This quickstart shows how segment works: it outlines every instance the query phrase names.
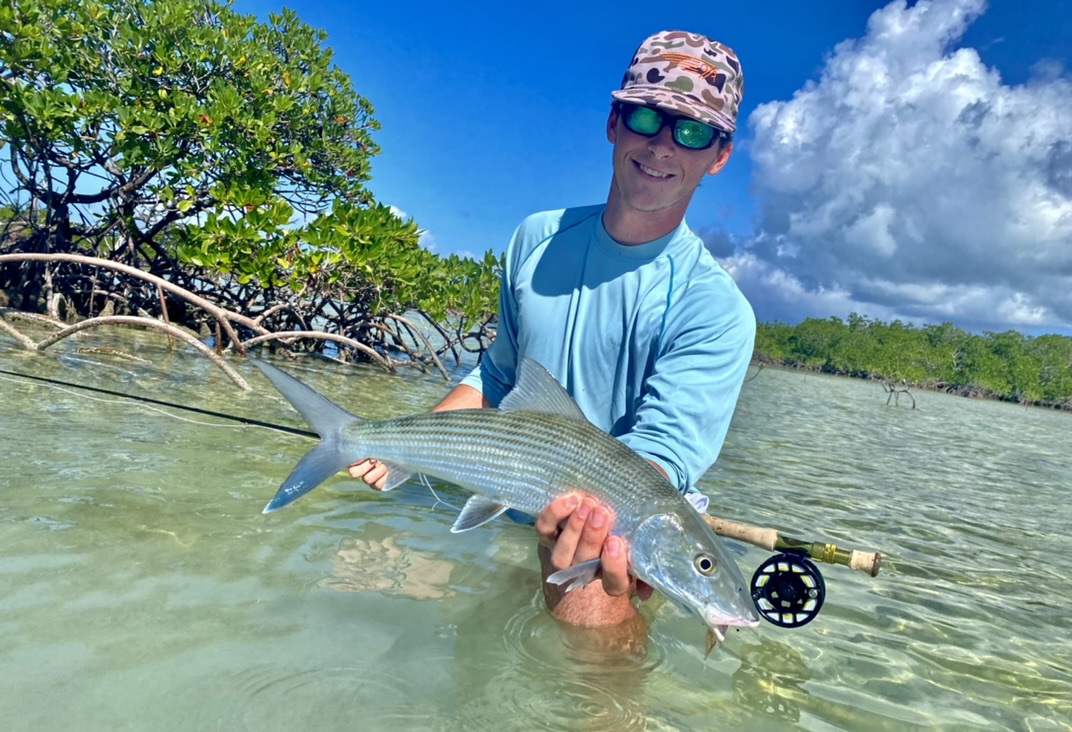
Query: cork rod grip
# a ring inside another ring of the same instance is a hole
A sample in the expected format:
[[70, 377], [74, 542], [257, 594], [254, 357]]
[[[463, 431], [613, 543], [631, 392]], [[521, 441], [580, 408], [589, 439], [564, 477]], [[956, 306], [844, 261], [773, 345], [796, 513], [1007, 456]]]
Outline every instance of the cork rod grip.
[[714, 516], [704, 515], [704, 520], [718, 535], [750, 544], [769, 551], [801, 551], [813, 560], [827, 563], [844, 565], [853, 570], [864, 572], [873, 577], [877, 576], [881, 563], [881, 555], [876, 552], [865, 552], [840, 549], [836, 545], [811, 542], [781, 535], [775, 529], [763, 528], [728, 521]]

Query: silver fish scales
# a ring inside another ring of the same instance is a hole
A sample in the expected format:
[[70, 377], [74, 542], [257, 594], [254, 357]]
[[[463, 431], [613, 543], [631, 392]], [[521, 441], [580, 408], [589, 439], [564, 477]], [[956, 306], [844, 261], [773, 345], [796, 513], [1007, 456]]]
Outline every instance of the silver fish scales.
[[554, 414], [480, 409], [417, 415], [379, 422], [365, 422], [349, 425], [347, 436], [367, 454], [354, 455], [355, 461], [371, 455], [383, 463], [404, 466], [410, 472], [428, 474], [464, 487], [479, 486], [480, 495], [533, 515], [542, 510], [553, 498], [574, 490], [589, 493], [615, 508], [620, 528], [636, 523], [647, 503], [659, 498], [674, 502], [681, 496], [650, 464], [617, 440], [612, 440], [589, 423]]

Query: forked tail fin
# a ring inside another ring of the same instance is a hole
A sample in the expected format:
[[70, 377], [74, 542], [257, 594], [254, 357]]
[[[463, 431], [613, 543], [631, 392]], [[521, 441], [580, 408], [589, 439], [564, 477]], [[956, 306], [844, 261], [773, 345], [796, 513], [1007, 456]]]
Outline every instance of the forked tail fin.
[[270, 513], [288, 505], [310, 491], [325, 480], [348, 466], [352, 461], [352, 456], [347, 454], [342, 438], [344, 426], [362, 420], [349, 413], [294, 377], [265, 362], [250, 358], [250, 362], [260, 370], [305, 419], [311, 428], [321, 436], [321, 442], [305, 455], [278, 490], [263, 512]]

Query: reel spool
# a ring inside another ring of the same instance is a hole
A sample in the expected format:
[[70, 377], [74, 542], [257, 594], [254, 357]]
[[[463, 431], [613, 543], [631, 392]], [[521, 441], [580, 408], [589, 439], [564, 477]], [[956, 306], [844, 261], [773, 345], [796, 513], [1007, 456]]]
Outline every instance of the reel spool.
[[802, 554], [788, 552], [773, 556], [758, 567], [752, 578], [752, 597], [757, 610], [764, 619], [779, 627], [792, 628], [803, 626], [815, 618], [823, 604], [826, 592], [824, 580], [817, 567]]

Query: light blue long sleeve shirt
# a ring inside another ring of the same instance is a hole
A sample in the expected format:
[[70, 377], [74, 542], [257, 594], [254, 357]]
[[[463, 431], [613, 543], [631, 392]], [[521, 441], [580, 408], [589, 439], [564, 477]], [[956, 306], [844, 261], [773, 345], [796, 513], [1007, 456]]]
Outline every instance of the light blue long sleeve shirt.
[[712, 466], [723, 444], [753, 350], [756, 320], [745, 297], [685, 223], [659, 240], [636, 246], [618, 245], [602, 224], [603, 205], [538, 213], [527, 218], [517, 230], [508, 248], [501, 286], [498, 331], [482, 362], [463, 380], [496, 406], [514, 384], [517, 363], [526, 356], [540, 363], [563, 384], [592, 423], [664, 469], [672, 483], [684, 493]]

